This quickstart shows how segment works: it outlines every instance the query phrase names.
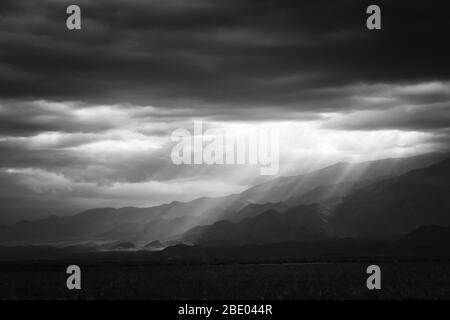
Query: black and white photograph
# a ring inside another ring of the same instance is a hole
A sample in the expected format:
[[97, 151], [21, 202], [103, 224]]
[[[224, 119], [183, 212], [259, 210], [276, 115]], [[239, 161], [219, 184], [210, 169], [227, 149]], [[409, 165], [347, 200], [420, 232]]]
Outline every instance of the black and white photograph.
[[[343, 300], [449, 300], [450, 296], [450, 9], [448, 1], [276, 0], [0, 0], [0, 300], [138, 300], [178, 302], [169, 312], [212, 319], [215, 315], [268, 316], [276, 312], [270, 301]], [[218, 309], [204, 307], [194, 301], [229, 301]]]

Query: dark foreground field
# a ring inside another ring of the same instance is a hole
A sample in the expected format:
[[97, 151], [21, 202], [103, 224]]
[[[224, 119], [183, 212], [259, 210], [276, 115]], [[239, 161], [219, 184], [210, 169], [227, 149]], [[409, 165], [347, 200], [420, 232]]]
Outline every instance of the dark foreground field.
[[402, 299], [406, 298], [429, 299], [450, 299], [450, 262], [384, 262], [379, 264], [382, 271], [382, 291], [369, 291], [366, 287], [366, 268], [370, 263], [352, 262], [340, 263], [276, 264], [242, 265], [196, 265], [184, 266], [180, 265], [164, 266], [148, 265], [142, 262], [96, 262], [79, 264], [82, 270], [82, 291], [70, 291], [66, 289], [66, 268], [71, 262], [4, 262], [0, 264], [0, 299], [167, 299]]

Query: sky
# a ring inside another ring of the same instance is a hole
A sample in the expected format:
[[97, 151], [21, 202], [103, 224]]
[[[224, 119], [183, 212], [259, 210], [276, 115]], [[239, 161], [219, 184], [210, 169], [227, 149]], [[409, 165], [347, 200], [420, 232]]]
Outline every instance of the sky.
[[360, 161], [390, 157], [410, 156], [432, 151], [448, 151], [450, 136], [450, 31], [445, 1], [377, 1], [382, 13], [382, 30], [369, 31], [366, 27], [366, 8], [372, 2], [357, 0], [330, 1], [244, 0], [128, 0], [76, 0], [82, 11], [82, 31], [69, 31], [66, 27], [66, 8], [74, 1], [52, 0], [2, 0], [0, 17], [0, 224], [55, 215], [67, 215], [94, 207], [149, 206], [176, 200], [186, 201], [204, 196], [217, 196], [240, 192], [264, 179], [255, 165], [176, 165], [171, 162], [171, 133], [178, 128], [193, 130], [194, 121], [203, 121], [208, 128], [243, 131], [253, 128], [277, 129], [280, 137], [280, 175], [298, 174], [340, 161]]

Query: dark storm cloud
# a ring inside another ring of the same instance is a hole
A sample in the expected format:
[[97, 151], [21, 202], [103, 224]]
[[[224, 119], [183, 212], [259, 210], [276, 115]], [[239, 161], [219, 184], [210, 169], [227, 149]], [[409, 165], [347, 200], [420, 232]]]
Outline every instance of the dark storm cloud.
[[376, 85], [370, 86], [370, 92], [365, 88], [359, 88], [355, 91], [361, 91], [361, 95], [352, 95], [354, 100], [353, 103], [358, 105], [362, 108], [356, 108], [351, 111], [333, 116], [323, 125], [328, 128], [347, 130], [373, 130], [392, 129], [408, 131], [421, 131], [432, 132], [450, 127], [450, 82], [429, 82], [415, 85]]
[[449, 61], [450, 50], [446, 44], [449, 34], [447, 13], [442, 7], [442, 1], [377, 1], [382, 8], [383, 30], [370, 33], [365, 27], [365, 10], [369, 1], [263, 1], [257, 0], [161, 1], [79, 1], [83, 18], [83, 31], [69, 32], [65, 27], [67, 1], [5, 0], [0, 10], [0, 93], [2, 97], [60, 100], [79, 100], [106, 103], [126, 102], [161, 106], [225, 108], [231, 113], [230, 107], [269, 107], [274, 106], [307, 111], [342, 109], [350, 107], [342, 100], [348, 93], [344, 90], [334, 90], [353, 83], [396, 82], [416, 82], [448, 78], [450, 74]]
[[114, 127], [114, 125], [104, 119], [82, 119], [74, 114], [76, 107], [72, 104], [52, 104], [41, 101], [0, 101], [0, 135], [17, 136], [29, 136], [41, 132], [55, 131], [60, 132], [100, 132]]
[[338, 116], [327, 123], [326, 127], [330, 128], [348, 130], [376, 130], [389, 129], [411, 131], [416, 131], [433, 132], [450, 127], [450, 103], [422, 106], [403, 106], [394, 108], [389, 110], [377, 111], [365, 111], [357, 112], [344, 116]]

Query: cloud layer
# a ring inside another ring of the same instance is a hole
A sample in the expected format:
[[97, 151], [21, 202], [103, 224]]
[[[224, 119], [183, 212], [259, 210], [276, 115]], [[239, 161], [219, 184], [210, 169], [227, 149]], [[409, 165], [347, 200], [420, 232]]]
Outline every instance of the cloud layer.
[[100, 103], [116, 103], [120, 102], [189, 108], [273, 107], [300, 110], [338, 110], [347, 108], [345, 86], [356, 83], [416, 83], [448, 78], [450, 74], [448, 38], [450, 33], [447, 23], [447, 12], [442, 6], [442, 1], [381, 1], [383, 30], [374, 32], [365, 29], [365, 10], [369, 2], [350, 0], [336, 2], [324, 1], [233, 0], [153, 1], [132, 0], [127, 2], [111, 0], [81, 0], [83, 28], [81, 32], [69, 32], [65, 27], [65, 7], [70, 2], [49, 0], [39, 1], [26, 0], [20, 1], [7, 0], [2, 2], [0, 26], [0, 70], [0, 94], [4, 97], [74, 101], [79, 100]]
[[[292, 174], [311, 163], [324, 164], [339, 160], [366, 159], [448, 149], [450, 138], [450, 54], [447, 4], [443, 1], [377, 1], [382, 10], [382, 31], [368, 31], [365, 26], [367, 1], [221, 0], [129, 0], [78, 0], [82, 13], [82, 31], [71, 32], [66, 29], [66, 8], [72, 1], [50, 0], [3, 0], [0, 9], [0, 187], [2, 191], [0, 202], [5, 221], [54, 213], [60, 214], [102, 205], [147, 205], [180, 199], [237, 192], [259, 180], [257, 168], [250, 166], [234, 167], [174, 166], [170, 160], [170, 133], [177, 128], [191, 128], [194, 119], [202, 119], [212, 126], [224, 127], [236, 125], [276, 125], [285, 132], [281, 154], [282, 172]], [[37, 207], [42, 208], [43, 214], [32, 210]]]

